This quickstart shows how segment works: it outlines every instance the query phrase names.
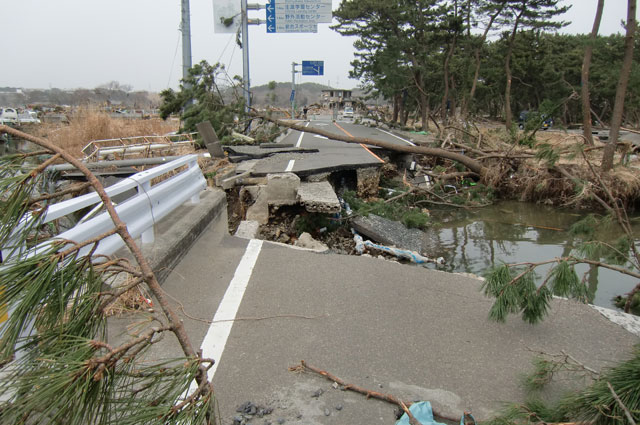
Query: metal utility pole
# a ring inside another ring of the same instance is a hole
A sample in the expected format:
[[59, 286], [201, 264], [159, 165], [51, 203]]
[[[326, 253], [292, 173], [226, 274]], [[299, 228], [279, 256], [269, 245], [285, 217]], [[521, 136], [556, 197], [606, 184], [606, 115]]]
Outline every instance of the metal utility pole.
[[241, 0], [241, 16], [242, 20], [241, 25], [242, 49], [243, 57], [243, 89], [245, 101], [245, 108], [248, 113], [251, 106], [249, 71], [249, 56], [248, 23], [248, 16], [247, 9], [248, 11], [247, 0]]
[[181, 22], [182, 42], [183, 64], [183, 79], [187, 78], [189, 74], [189, 70], [192, 66], [191, 42], [190, 19], [190, 5], [189, 0], [182, 0], [182, 18]]
[[291, 90], [292, 88], [291, 96], [290, 101], [291, 99], [291, 119], [295, 119], [295, 82], [296, 66], [300, 64], [293, 62], [292, 63], [292, 83]]

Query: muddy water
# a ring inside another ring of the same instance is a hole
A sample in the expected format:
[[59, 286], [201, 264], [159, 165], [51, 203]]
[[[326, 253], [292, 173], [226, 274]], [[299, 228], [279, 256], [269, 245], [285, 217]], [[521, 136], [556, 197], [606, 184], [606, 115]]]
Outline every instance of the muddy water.
[[[567, 231], [571, 225], [582, 218], [587, 213], [564, 210], [533, 204], [513, 202], [504, 202], [478, 210], [432, 211], [434, 222], [439, 224], [428, 233], [432, 243], [432, 256], [443, 256], [448, 263], [444, 268], [448, 271], [465, 272], [482, 275], [492, 266], [504, 263], [537, 262], [568, 255], [579, 243]], [[637, 283], [633, 278], [615, 272], [586, 265], [580, 265], [575, 268], [580, 278], [584, 275], [590, 291], [591, 303], [604, 307], [615, 308], [611, 300], [615, 295], [624, 294], [633, 288]], [[599, 240], [611, 242], [622, 235], [612, 226], [608, 229], [601, 229], [596, 236]], [[548, 269], [540, 267], [537, 271], [539, 283], [543, 281]], [[640, 227], [636, 222], [634, 228], [636, 235]]]

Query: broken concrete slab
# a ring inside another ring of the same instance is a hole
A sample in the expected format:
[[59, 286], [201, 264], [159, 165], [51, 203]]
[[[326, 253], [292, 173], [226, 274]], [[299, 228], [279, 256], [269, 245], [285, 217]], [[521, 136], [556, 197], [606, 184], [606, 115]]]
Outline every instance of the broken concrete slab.
[[236, 175], [237, 173], [237, 169], [235, 165], [231, 165], [227, 167], [226, 167], [221, 170], [218, 171], [215, 176], [215, 185], [219, 187], [223, 186], [222, 185], [223, 180], [224, 180], [231, 177]]
[[325, 252], [329, 250], [328, 246], [321, 242], [316, 240], [308, 233], [304, 231], [299, 237], [296, 241], [294, 245], [298, 247], [304, 248], [319, 252]]
[[378, 191], [381, 171], [379, 167], [370, 167], [368, 168], [361, 168], [356, 170], [357, 176], [357, 193], [358, 197], [366, 199], [378, 196]]
[[425, 244], [427, 237], [425, 233], [417, 229], [409, 229], [401, 223], [384, 218], [370, 213], [369, 217], [357, 217], [353, 219], [351, 223], [353, 228], [359, 233], [373, 240], [383, 244], [414, 251], [423, 255], [427, 255]]
[[297, 195], [298, 189], [300, 186], [300, 179], [295, 173], [282, 173], [278, 174], [271, 174], [267, 175], [267, 182], [266, 191], [265, 191], [269, 205], [293, 205], [298, 202]]
[[244, 178], [246, 178], [250, 177], [250, 172], [248, 171], [241, 174], [237, 174], [231, 177], [227, 178], [223, 180], [222, 181], [220, 186], [225, 190], [231, 189], [232, 188], [237, 184], [241, 184]]
[[341, 209], [341, 205], [333, 188], [327, 180], [322, 182], [305, 182], [301, 184], [297, 192], [297, 196], [299, 201], [305, 208], [308, 212], [327, 213], [338, 213]]
[[251, 160], [243, 161], [237, 164], [237, 173], [242, 173], [248, 171], [252, 171], [253, 167], [260, 161], [256, 159], [257, 160]]
[[265, 189], [263, 187], [258, 193], [256, 200], [247, 210], [246, 216], [246, 220], [251, 221], [255, 221], [262, 225], [267, 224], [269, 220], [269, 210], [268, 197]]
[[240, 221], [240, 223], [235, 233], [235, 236], [240, 238], [247, 239], [255, 239], [258, 233], [259, 228], [260, 224], [256, 221], [246, 220]]
[[214, 129], [209, 121], [205, 121], [197, 124], [196, 126], [199, 132], [204, 139], [205, 145], [210, 154], [212, 158], [226, 158], [220, 142]]
[[273, 147], [263, 148], [260, 146], [251, 146], [244, 145], [240, 146], [224, 146], [225, 151], [229, 153], [229, 160], [232, 162], [242, 161], [252, 159], [257, 159], [264, 158], [278, 154], [305, 153], [315, 153], [319, 152], [318, 149], [291, 147]]

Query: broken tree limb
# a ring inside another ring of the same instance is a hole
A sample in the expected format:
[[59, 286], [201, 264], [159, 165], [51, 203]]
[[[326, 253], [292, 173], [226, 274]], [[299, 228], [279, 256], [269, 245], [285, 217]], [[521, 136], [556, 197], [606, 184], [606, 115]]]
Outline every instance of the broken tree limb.
[[612, 395], [617, 403], [624, 412], [626, 417], [631, 425], [636, 425], [636, 423], [631, 414], [628, 408], [624, 405], [622, 401], [614, 389], [610, 382], [607, 382], [607, 385]]
[[[406, 414], [418, 424], [420, 423], [413, 416], [408, 409], [413, 403], [409, 402], [405, 402], [390, 394], [381, 393], [363, 388], [353, 384], [350, 384], [326, 371], [320, 369], [309, 365], [302, 359], [300, 365], [289, 367], [289, 371], [296, 372], [300, 371], [301, 372], [309, 371], [320, 375], [348, 390], [359, 393], [366, 396], [366, 398], [374, 398], [394, 404], [401, 408]], [[434, 407], [433, 411], [434, 415], [447, 420], [455, 422], [459, 422], [459, 418], [450, 417], [439, 412]]]
[[443, 158], [459, 162], [467, 168], [481, 176], [485, 176], [490, 170], [480, 162], [464, 155], [439, 148], [431, 148], [419, 146], [402, 145], [373, 139], [357, 137], [352, 137], [337, 134], [318, 129], [276, 119], [251, 111], [250, 115], [270, 122], [302, 132], [317, 134], [333, 140], [342, 141], [348, 143], [354, 143], [375, 146], [390, 150], [399, 152], [419, 154]]
[[454, 180], [460, 178], [472, 177], [476, 178], [481, 177], [477, 173], [473, 172], [457, 172], [445, 174], [440, 174], [427, 171], [421, 171], [426, 175], [427, 175], [436, 179], [445, 180]]

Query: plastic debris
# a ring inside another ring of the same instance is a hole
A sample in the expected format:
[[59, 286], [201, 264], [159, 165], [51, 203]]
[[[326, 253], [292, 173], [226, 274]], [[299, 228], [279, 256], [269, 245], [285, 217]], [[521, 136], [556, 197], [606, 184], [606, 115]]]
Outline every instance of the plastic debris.
[[409, 260], [417, 264], [425, 264], [429, 263], [440, 264], [440, 265], [445, 263], [444, 257], [439, 257], [436, 259], [425, 257], [414, 251], [400, 249], [395, 247], [390, 247], [374, 243], [368, 240], [365, 241], [356, 231], [352, 229], [352, 233], [354, 234], [354, 240], [356, 244], [355, 249], [358, 254], [362, 255], [367, 248], [370, 248], [382, 251], [400, 258]]
[[[445, 425], [434, 420], [431, 404], [429, 401], [423, 401], [415, 403], [410, 406], [409, 410], [414, 417], [423, 425]], [[410, 425], [409, 417], [405, 412], [402, 417], [396, 422], [396, 425]]]

